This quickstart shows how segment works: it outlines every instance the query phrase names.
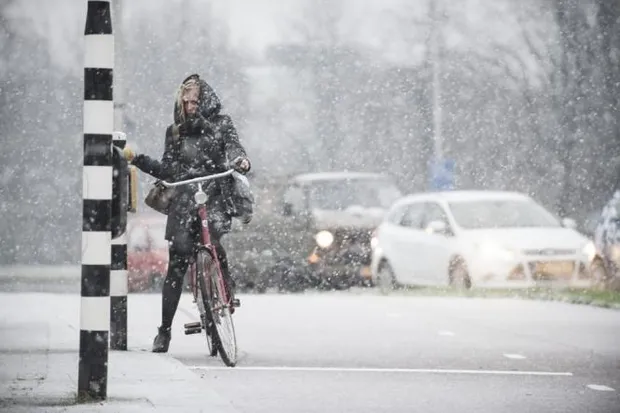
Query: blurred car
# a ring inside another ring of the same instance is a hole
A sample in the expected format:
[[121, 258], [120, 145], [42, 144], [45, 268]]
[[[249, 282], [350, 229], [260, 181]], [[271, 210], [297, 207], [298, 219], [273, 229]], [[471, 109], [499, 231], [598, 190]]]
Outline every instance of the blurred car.
[[159, 214], [141, 214], [129, 216], [127, 226], [127, 264], [129, 291], [134, 292], [154, 290], [160, 290], [167, 271], [168, 261], [168, 242], [164, 239], [166, 222], [166, 216]]
[[597, 225], [595, 231], [594, 237], [596, 249], [596, 254], [592, 262], [591, 271], [593, 275], [595, 287], [604, 289], [610, 287], [616, 289], [620, 289], [620, 191], [616, 191], [612, 198], [604, 207]]
[[[258, 203], [253, 221], [248, 225], [244, 225], [225, 237], [231, 270], [244, 285], [253, 285], [260, 289], [275, 288], [286, 291], [298, 291], [309, 288], [343, 289], [356, 285], [363, 285], [370, 282], [371, 236], [372, 232], [382, 220], [390, 205], [402, 195], [391, 176], [377, 173], [343, 172], [320, 172], [291, 175], [271, 184], [268, 195], [262, 196], [262, 190], [256, 191]], [[268, 206], [262, 204], [267, 198], [270, 202]]]
[[295, 176], [284, 196], [283, 214], [296, 221], [292, 226], [297, 228], [296, 232], [307, 248], [300, 251], [306, 256], [307, 270], [318, 280], [336, 288], [345, 288], [363, 283], [371, 277], [370, 269], [371, 253], [371, 233], [381, 222], [390, 205], [402, 195], [392, 178], [384, 174], [355, 172], [331, 172], [306, 174]]
[[451, 191], [445, 192], [415, 194], [402, 198], [394, 204], [377, 230], [373, 242], [374, 247], [371, 267], [374, 281], [384, 288], [390, 288], [396, 284], [427, 285], [451, 285], [466, 289], [473, 286], [496, 287], [529, 287], [551, 282], [577, 286], [590, 286], [591, 280], [588, 265], [594, 254], [594, 244], [574, 229], [576, 225], [572, 219], [560, 220], [528, 196], [520, 193], [499, 191]]

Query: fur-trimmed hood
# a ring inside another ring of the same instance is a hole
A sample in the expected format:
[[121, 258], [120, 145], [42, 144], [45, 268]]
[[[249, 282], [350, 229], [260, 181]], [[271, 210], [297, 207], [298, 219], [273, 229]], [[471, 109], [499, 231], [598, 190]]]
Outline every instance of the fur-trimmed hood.
[[212, 87], [207, 82], [200, 78], [198, 74], [192, 74], [183, 80], [177, 91], [173, 111], [174, 122], [178, 124], [183, 122], [184, 118], [182, 108], [182, 98], [184, 90], [189, 87], [196, 85], [199, 87], [199, 112], [204, 118], [208, 119], [219, 114], [222, 105], [220, 100]]

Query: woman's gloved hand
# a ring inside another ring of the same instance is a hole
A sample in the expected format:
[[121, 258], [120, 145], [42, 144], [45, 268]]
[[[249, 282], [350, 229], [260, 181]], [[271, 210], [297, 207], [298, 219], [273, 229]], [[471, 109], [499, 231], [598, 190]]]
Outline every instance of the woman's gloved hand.
[[123, 155], [125, 159], [129, 162], [130, 162], [134, 159], [136, 155], [135, 151], [128, 146], [126, 145], [123, 149]]
[[180, 136], [189, 136], [193, 134], [193, 124], [191, 120], [186, 120], [186, 121], [180, 124], [174, 126], [177, 128], [179, 137]]
[[245, 157], [240, 156], [240, 157], [235, 158], [232, 163], [233, 164], [233, 168], [238, 172], [243, 174], [247, 173], [250, 169], [251, 165], [249, 159]]

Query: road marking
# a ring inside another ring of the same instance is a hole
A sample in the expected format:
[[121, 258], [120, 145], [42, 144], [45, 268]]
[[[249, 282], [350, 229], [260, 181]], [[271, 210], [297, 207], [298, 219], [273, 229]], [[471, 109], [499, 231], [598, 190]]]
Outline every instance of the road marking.
[[513, 354], [506, 353], [502, 354], [507, 358], [512, 359], [526, 359], [526, 357], [522, 355], [518, 354]]
[[448, 331], [443, 330], [438, 332], [438, 335], [443, 336], [454, 336], [455, 334], [454, 332]]
[[587, 387], [593, 390], [600, 391], [616, 391], [612, 388], [604, 385], [589, 384]]
[[345, 373], [349, 372], [354, 373], [432, 373], [445, 374], [500, 375], [519, 375], [523, 376], [527, 375], [536, 376], [573, 376], [571, 372], [524, 371], [508, 370], [470, 370], [448, 369], [442, 369], [386, 368], [355, 368], [333, 367], [298, 367], [276, 366], [238, 366], [233, 368], [221, 366], [204, 366], [197, 365], [188, 367], [195, 370], [220, 370], [232, 371], [236, 370], [251, 371], [280, 371], [303, 372], [332, 372]]

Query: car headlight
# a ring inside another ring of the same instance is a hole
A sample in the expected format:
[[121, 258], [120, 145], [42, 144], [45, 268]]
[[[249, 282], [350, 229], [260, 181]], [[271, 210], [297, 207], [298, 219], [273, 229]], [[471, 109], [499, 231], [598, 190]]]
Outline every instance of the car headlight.
[[516, 255], [514, 251], [505, 247], [496, 244], [490, 243], [483, 243], [478, 245], [478, 249], [480, 254], [484, 255], [486, 259], [494, 258], [498, 258], [504, 260], [510, 261], [515, 259]]
[[374, 230], [371, 234], [370, 244], [371, 250], [375, 250], [375, 249], [378, 245], [378, 243], [377, 230]]
[[596, 254], [596, 248], [593, 242], [589, 241], [584, 245], [582, 249], [582, 253], [588, 258], [588, 261], [592, 261]]
[[334, 239], [334, 237], [332, 233], [324, 230], [317, 233], [315, 237], [318, 246], [322, 248], [328, 248], [333, 243]]

